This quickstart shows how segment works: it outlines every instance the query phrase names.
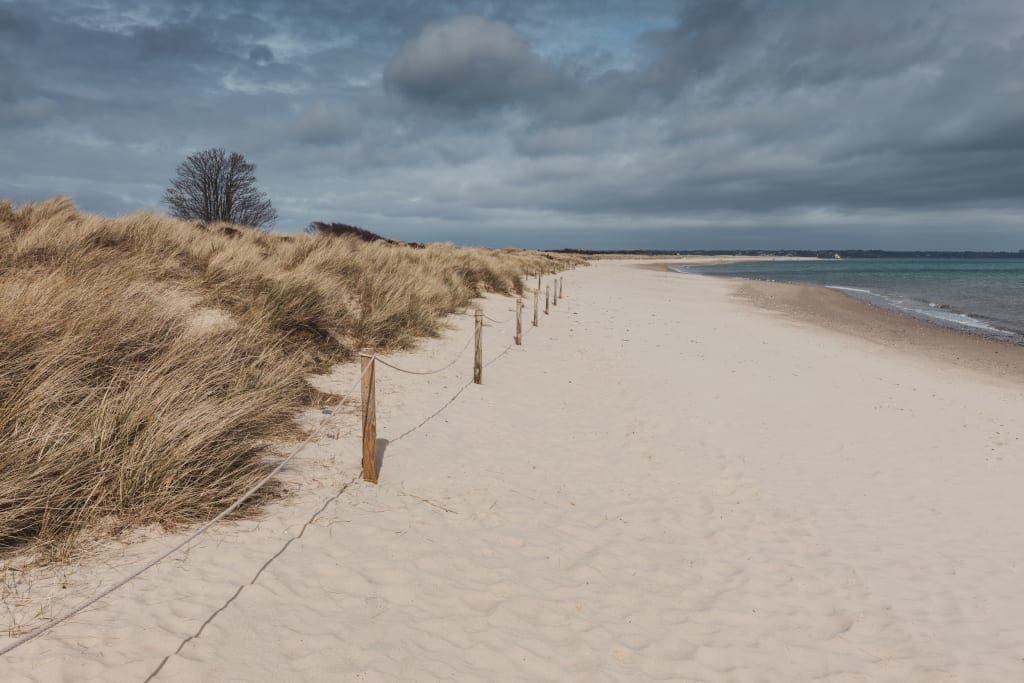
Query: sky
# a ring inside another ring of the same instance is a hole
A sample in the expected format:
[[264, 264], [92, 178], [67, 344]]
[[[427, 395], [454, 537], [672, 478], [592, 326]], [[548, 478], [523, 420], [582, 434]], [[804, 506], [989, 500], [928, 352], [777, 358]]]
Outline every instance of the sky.
[[624, 249], [1024, 249], [1024, 3], [1019, 0], [567, 0], [452, 1], [232, 0], [203, 2], [0, 0], [0, 196], [18, 202], [68, 194], [82, 210], [111, 214], [156, 209], [178, 162], [194, 151], [216, 146], [240, 152], [257, 165], [257, 178], [281, 215], [274, 229], [299, 232], [313, 220], [346, 222], [400, 239], [506, 246]]

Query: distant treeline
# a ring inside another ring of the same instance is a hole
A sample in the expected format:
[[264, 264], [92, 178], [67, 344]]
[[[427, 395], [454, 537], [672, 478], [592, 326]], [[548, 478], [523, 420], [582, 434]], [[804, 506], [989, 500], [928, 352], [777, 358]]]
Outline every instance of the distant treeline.
[[811, 257], [829, 259], [838, 254], [845, 258], [857, 259], [890, 258], [968, 258], [991, 259], [1017, 259], [1024, 258], [1024, 249], [1015, 252], [999, 251], [901, 251], [879, 250], [591, 250], [564, 248], [552, 252], [582, 255], [608, 255], [615, 254], [645, 256], [726, 256], [731, 255], [752, 256]]

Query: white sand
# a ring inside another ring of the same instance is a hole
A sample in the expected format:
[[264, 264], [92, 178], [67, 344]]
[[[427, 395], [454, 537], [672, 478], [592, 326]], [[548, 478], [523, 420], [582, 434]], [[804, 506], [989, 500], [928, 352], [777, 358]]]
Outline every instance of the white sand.
[[[525, 341], [485, 370], [484, 386], [471, 386], [435, 420], [387, 447], [379, 487], [357, 483], [343, 494], [249, 586], [257, 571], [358, 468], [356, 421], [346, 415], [340, 440], [327, 440], [288, 471], [295, 495], [256, 521], [222, 526], [177, 561], [167, 562], [87, 612], [0, 661], [2, 680], [143, 680], [244, 584], [239, 596], [165, 664], [155, 680], [805, 680], [815, 677], [903, 680], [1024, 680], [1024, 409], [1021, 386], [786, 319], [731, 299], [729, 282], [605, 263], [565, 274], [567, 296]], [[448, 373], [423, 379], [378, 368], [380, 438], [393, 439], [444, 404], [469, 379], [471, 351]], [[116, 567], [150, 556], [173, 540], [165, 537], [130, 546], [124, 555], [85, 566], [53, 610], [119, 575]], [[399, 360], [424, 369], [446, 362], [463, 344], [472, 322], [461, 317], [450, 334]], [[488, 329], [486, 359], [498, 352], [512, 333], [508, 325]], [[491, 297], [486, 309], [494, 318], [508, 315], [509, 301]], [[346, 367], [335, 389], [355, 375]]]

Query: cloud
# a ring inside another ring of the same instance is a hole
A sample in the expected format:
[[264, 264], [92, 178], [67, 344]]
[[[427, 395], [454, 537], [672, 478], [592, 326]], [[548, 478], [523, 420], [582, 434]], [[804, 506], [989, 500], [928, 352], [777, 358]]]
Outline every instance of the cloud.
[[254, 63], [261, 66], [274, 62], [274, 56], [272, 51], [267, 45], [255, 45], [249, 51], [249, 60]]
[[384, 77], [387, 86], [409, 99], [469, 109], [530, 101], [550, 93], [558, 86], [560, 78], [555, 69], [541, 60], [521, 36], [507, 24], [474, 16], [459, 16], [443, 22], [428, 25], [411, 40], [404, 44], [386, 67]]
[[760, 18], [753, 0], [695, 0], [686, 4], [676, 25], [670, 29], [650, 32], [646, 36], [646, 40], [656, 53], [656, 58], [642, 79], [650, 84], [673, 90], [694, 79], [708, 77], [730, 62], [737, 49], [749, 43]]
[[326, 145], [337, 144], [353, 137], [359, 131], [359, 122], [357, 116], [348, 110], [336, 106], [324, 100], [317, 100], [310, 103], [302, 112], [294, 129], [295, 136], [300, 142], [315, 145]]
[[40, 24], [31, 17], [22, 14], [10, 8], [0, 6], [0, 35], [7, 41], [24, 41], [28, 42], [35, 39], [38, 35], [40, 30]]
[[4, 93], [0, 91], [0, 127], [8, 127], [32, 125], [49, 118], [58, 112], [58, 108], [55, 102], [49, 98], [35, 96], [23, 97], [5, 97]]
[[608, 235], [634, 235], [639, 244], [669, 246], [731, 244], [798, 246], [842, 235], [847, 246], [926, 243], [942, 232], [943, 245], [1024, 247], [1024, 73], [1024, 6], [1015, 0], [835, 0], [607, 0], [446, 0], [435, 3], [331, 3], [314, 0], [221, 0], [192, 4], [113, 0], [0, 0], [0, 192], [18, 201], [69, 192], [87, 211], [155, 207], [177, 162], [194, 150], [217, 145], [241, 151], [259, 165], [259, 179], [281, 212], [280, 228], [300, 229], [315, 219], [343, 220], [418, 240], [455, 236], [508, 244], [609, 243]]

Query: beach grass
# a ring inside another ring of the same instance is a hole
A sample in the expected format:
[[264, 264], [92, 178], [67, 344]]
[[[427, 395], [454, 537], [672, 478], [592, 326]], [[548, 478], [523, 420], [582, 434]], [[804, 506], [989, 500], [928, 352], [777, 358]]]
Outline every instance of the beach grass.
[[[115, 218], [80, 213], [68, 198], [60, 197], [19, 206], [0, 202], [0, 554], [30, 550], [51, 561], [68, 559], [84, 539], [153, 524], [169, 527], [206, 520], [227, 506], [274, 465], [272, 445], [301, 435], [296, 417], [302, 409], [331, 399], [311, 387], [308, 378], [352, 357], [359, 347], [406, 348], [442, 329], [445, 316], [465, 308], [481, 293], [521, 294], [525, 275], [556, 272], [580, 258], [518, 250], [490, 250], [431, 243], [424, 248], [322, 235], [284, 235], [224, 224], [202, 225], [148, 212]], [[263, 490], [243, 514], [275, 495], [272, 487]]]

